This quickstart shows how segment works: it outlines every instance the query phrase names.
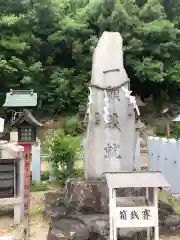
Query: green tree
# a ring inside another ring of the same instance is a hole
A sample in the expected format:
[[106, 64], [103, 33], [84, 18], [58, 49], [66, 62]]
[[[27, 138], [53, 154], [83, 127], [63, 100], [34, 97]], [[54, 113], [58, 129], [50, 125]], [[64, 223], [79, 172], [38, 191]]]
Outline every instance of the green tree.
[[166, 93], [170, 97], [178, 97], [180, 69], [180, 63], [179, 59], [180, 49], [180, 8], [178, 0], [75, 0], [18, 0], [14, 1], [6, 0], [2, 0], [0, 7], [0, 29], [1, 33], [0, 42], [0, 84], [1, 82], [0, 101], [2, 106], [5, 94], [10, 88], [21, 89], [33, 88], [39, 95], [38, 112], [46, 115], [61, 114], [65, 112], [75, 113], [80, 109], [85, 109], [88, 94], [87, 85], [89, 84], [92, 64], [92, 54], [99, 37], [104, 30], [119, 31], [123, 38], [125, 65], [128, 74], [131, 80], [131, 87], [133, 91], [143, 96], [149, 94], [153, 94], [155, 100], [159, 96], [161, 92]]

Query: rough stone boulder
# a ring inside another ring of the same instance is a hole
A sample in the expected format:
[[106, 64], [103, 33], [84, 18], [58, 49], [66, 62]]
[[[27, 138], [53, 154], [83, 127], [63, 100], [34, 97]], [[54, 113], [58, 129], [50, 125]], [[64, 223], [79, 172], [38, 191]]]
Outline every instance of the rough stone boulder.
[[69, 203], [76, 204], [78, 212], [89, 213], [107, 213], [108, 211], [108, 203], [109, 205], [108, 198], [108, 190], [107, 185], [104, 180], [92, 181], [72, 181], [74, 180], [67, 182], [66, 189], [66, 196], [65, 198]]
[[175, 210], [168, 204], [162, 201], [159, 201], [158, 205], [159, 209], [158, 207], [159, 212], [158, 210], [159, 214], [159, 221], [163, 224], [165, 220], [166, 217], [170, 215], [175, 215]]
[[45, 217], [58, 217], [60, 215], [64, 215], [66, 213], [67, 209], [65, 205], [61, 204], [59, 204], [62, 199], [62, 202], [65, 196], [65, 193], [61, 191], [62, 192], [59, 191], [55, 192], [49, 192], [45, 194], [45, 200], [44, 213]]
[[77, 219], [74, 219], [62, 218], [55, 221], [53, 221], [48, 234], [48, 240], [88, 240], [89, 238], [89, 231], [87, 226], [81, 221]]
[[180, 230], [180, 215], [175, 214], [171, 214], [173, 215], [166, 216], [164, 220], [164, 223], [169, 229], [174, 230], [172, 229], [176, 230]]
[[[84, 240], [109, 240], [109, 215], [107, 214], [90, 214], [76, 213], [74, 216], [73, 214], [64, 216], [65, 217], [52, 218], [50, 229], [48, 235], [47, 240], [77, 240], [75, 239]], [[118, 240], [144, 240], [146, 233], [143, 229], [136, 229], [135, 231], [132, 227], [132, 229], [124, 229], [118, 230]]]

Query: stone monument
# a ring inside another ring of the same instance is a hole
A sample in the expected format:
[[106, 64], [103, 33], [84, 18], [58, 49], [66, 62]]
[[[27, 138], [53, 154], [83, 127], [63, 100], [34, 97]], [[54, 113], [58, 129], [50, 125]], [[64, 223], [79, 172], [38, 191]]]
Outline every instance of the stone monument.
[[123, 47], [121, 34], [117, 32], [104, 32], [98, 43], [93, 56], [91, 84], [89, 88], [90, 92], [89, 99], [88, 108], [86, 116], [87, 130], [86, 136], [84, 142], [85, 158], [85, 162], [84, 166], [85, 170], [85, 179], [94, 179], [101, 178], [103, 172], [132, 171], [135, 169], [134, 162], [137, 132], [136, 116], [139, 116], [139, 111], [136, 104], [135, 97], [131, 96], [129, 91], [130, 81], [124, 68], [123, 57]]
[[[131, 96], [129, 89], [130, 82], [124, 68], [123, 57], [122, 36], [117, 32], [104, 32], [100, 39], [93, 56], [92, 69], [92, 76], [89, 88], [90, 93], [87, 111], [85, 118], [87, 129], [84, 139], [84, 144], [85, 159], [84, 163], [85, 179], [80, 181], [71, 179], [67, 183], [65, 193], [65, 197], [62, 193], [62, 198], [67, 208], [62, 211], [62, 203], [58, 213], [47, 213], [53, 218], [57, 220], [52, 220], [52, 227], [49, 232], [48, 240], [55, 239], [59, 233], [54, 230], [58, 228], [62, 235], [67, 237], [63, 239], [68, 239], [70, 233], [74, 229], [76, 237], [71, 239], [98, 239], [95, 233], [96, 223], [103, 224], [105, 233], [107, 239], [109, 234], [108, 213], [109, 209], [108, 188], [105, 179], [102, 177], [104, 172], [134, 171], [134, 160], [137, 132], [138, 130], [137, 125], [139, 113], [136, 103], [135, 98]], [[77, 227], [73, 228], [69, 225], [74, 225]], [[67, 230], [62, 230], [63, 225]], [[48, 195], [46, 198], [48, 204]], [[83, 238], [81, 235], [83, 231]]]

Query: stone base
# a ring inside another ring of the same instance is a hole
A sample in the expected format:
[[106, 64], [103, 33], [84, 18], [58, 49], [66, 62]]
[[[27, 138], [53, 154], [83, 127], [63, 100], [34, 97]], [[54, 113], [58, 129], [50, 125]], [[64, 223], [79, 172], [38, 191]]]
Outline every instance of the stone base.
[[[70, 181], [68, 182], [64, 192], [49, 193], [45, 195], [45, 215], [52, 220], [51, 222], [47, 240], [109, 240], [109, 225], [108, 202], [108, 189], [106, 183], [102, 180], [97, 181]], [[159, 202], [159, 215], [160, 231], [164, 232], [166, 230], [176, 228], [178, 232], [180, 226], [180, 216], [176, 214], [171, 206], [163, 202]], [[145, 229], [139, 229], [130, 228], [126, 229], [118, 229], [118, 240], [142, 240], [146, 239], [146, 233]], [[142, 192], [131, 190], [131, 194], [140, 196]], [[129, 191], [118, 192], [121, 196], [127, 195]], [[129, 205], [132, 205], [131, 200], [124, 202]]]
[[[52, 220], [52, 222], [48, 235], [47, 240], [71, 240], [69, 239], [78, 240], [109, 240], [109, 215], [107, 214], [88, 214], [78, 213], [80, 214], [64, 216], [64, 217], [58, 219], [58, 218]], [[139, 240], [143, 239], [144, 240], [147, 233], [141, 229], [135, 231], [132, 227], [132, 229], [123, 229], [118, 231], [118, 235], [119, 235], [118, 239], [121, 240], [133, 240]]]
[[76, 205], [76, 209], [80, 212], [87, 213], [108, 213], [109, 203], [108, 197], [109, 193], [108, 192], [108, 188], [106, 182], [102, 180], [94, 181], [88, 181], [84, 180], [86, 181], [69, 181], [66, 186], [66, 200], [70, 203]]

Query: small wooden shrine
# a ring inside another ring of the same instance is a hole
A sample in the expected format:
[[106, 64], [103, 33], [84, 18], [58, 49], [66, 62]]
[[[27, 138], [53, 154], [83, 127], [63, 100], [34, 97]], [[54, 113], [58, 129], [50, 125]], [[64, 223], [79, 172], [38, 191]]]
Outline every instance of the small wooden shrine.
[[32, 90], [13, 90], [11, 89], [6, 95], [6, 99], [4, 104], [3, 107], [9, 110], [10, 110], [11, 115], [10, 124], [10, 129], [17, 128], [18, 132], [18, 142], [28, 142], [33, 143], [31, 142], [36, 142], [36, 132], [37, 128], [42, 126], [43, 125], [39, 122], [37, 120], [33, 115], [31, 110], [37, 106], [37, 93], [36, 93]]

